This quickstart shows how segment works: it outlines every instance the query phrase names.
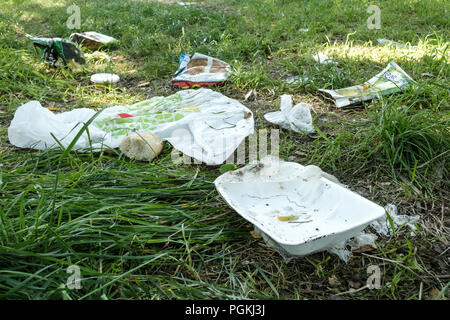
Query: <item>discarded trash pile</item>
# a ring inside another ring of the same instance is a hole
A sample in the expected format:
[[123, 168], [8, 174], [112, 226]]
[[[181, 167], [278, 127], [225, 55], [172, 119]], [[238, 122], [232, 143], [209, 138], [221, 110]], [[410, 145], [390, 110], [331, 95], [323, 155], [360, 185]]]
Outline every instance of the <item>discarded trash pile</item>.
[[398, 49], [406, 49], [416, 50], [417, 48], [417, 46], [412, 46], [408, 44], [404, 44], [394, 41], [386, 39], [380, 39], [382, 38], [378, 39], [377, 38], [377, 42], [382, 45], [392, 46], [397, 48]]
[[[250, 110], [238, 102], [210, 89], [203, 88], [198, 90], [184, 90], [167, 97], [154, 97], [150, 99], [133, 105], [117, 106], [104, 109], [100, 112], [88, 127], [89, 133], [84, 132], [74, 146], [75, 150], [87, 149], [91, 147], [95, 150], [118, 147], [124, 137], [137, 132], [150, 132], [171, 143], [173, 147], [190, 156], [207, 164], [222, 164], [239, 145], [245, 137], [253, 133], [254, 121]], [[55, 114], [45, 108], [37, 101], [31, 101], [21, 106], [17, 109], [8, 131], [9, 140], [13, 145], [23, 148], [45, 149], [50, 148], [67, 147], [82, 127], [82, 125], [97, 114], [93, 109], [81, 108], [59, 114]]]
[[55, 38], [49, 38], [35, 37], [26, 33], [26, 37], [32, 41], [34, 46], [43, 49], [43, 53], [42, 58], [50, 63], [52, 67], [58, 67], [58, 60], [61, 59], [65, 66], [69, 60], [79, 64], [84, 64], [85, 62], [84, 54], [77, 45], [77, 43], [85, 46], [89, 49], [94, 50], [98, 49], [102, 45], [104, 45], [118, 41], [115, 38], [95, 32], [86, 32], [84, 33], [74, 33], [70, 35], [69, 39]]
[[[92, 50], [96, 50], [105, 45], [118, 42], [118, 40], [112, 37], [96, 32], [86, 32], [82, 33], [74, 33], [70, 35], [69, 39], [55, 38], [44, 38], [34, 37], [27, 34], [26, 36], [33, 42], [34, 46], [43, 50], [42, 59], [46, 60], [53, 68], [64, 66], [72, 66], [76, 68], [80, 65], [85, 64], [87, 55], [85, 56], [77, 44], [81, 44], [87, 48]], [[100, 73], [98, 74], [93, 74], [91, 80], [98, 88], [116, 83], [120, 80], [119, 76], [114, 74]]]
[[[231, 67], [227, 62], [199, 53], [191, 55], [182, 53], [178, 68], [171, 81], [172, 85], [185, 89], [167, 97], [156, 97], [131, 105], [122, 105], [106, 108], [98, 112], [86, 107], [59, 114], [55, 114], [35, 100], [18, 107], [8, 130], [9, 143], [21, 148], [45, 149], [52, 148], [66, 148], [74, 141], [73, 149], [82, 152], [89, 150], [99, 151], [110, 148], [119, 148], [123, 154], [130, 158], [142, 161], [151, 161], [161, 153], [164, 141], [168, 141], [175, 149], [206, 164], [221, 165], [238, 147], [245, 138], [253, 133], [254, 121], [252, 112], [239, 102], [210, 89], [201, 88], [197, 90], [189, 89], [223, 84], [231, 74]], [[286, 259], [324, 250], [337, 254], [346, 262], [352, 253], [346, 247], [357, 248], [363, 245], [374, 245], [377, 236], [363, 230], [369, 226], [382, 235], [388, 235], [390, 228], [386, 223], [386, 209], [394, 225], [407, 223], [413, 230], [418, 217], [398, 216], [392, 204], [385, 209], [346, 188], [335, 178], [315, 166], [304, 166], [269, 156], [237, 170], [225, 172], [215, 180], [215, 186], [222, 197], [237, 213], [250, 222], [268, 245], [276, 250]], [[394, 62], [390, 62], [387, 67], [374, 77], [360, 85], [335, 90], [319, 89], [334, 98], [337, 107], [343, 107], [406, 89], [415, 82]], [[71, 62], [84, 64], [86, 59], [76, 43], [95, 51], [102, 46], [117, 42], [115, 38], [95, 32], [72, 33], [69, 39], [28, 37], [36, 47], [43, 49], [43, 57], [54, 67]], [[293, 105], [291, 95], [281, 95], [280, 111], [264, 114], [266, 120], [287, 130], [310, 133], [315, 132], [309, 104], [303, 102]], [[91, 75], [91, 82], [100, 87], [119, 82], [119, 76], [105, 73]], [[336, 60], [320, 52], [312, 57], [319, 64], [338, 65]], [[285, 82], [293, 84], [313, 83], [306, 75], [288, 77]], [[385, 39], [379, 39], [380, 44], [402, 45]], [[253, 92], [256, 97], [256, 91], [252, 90], [245, 96], [246, 101]]]

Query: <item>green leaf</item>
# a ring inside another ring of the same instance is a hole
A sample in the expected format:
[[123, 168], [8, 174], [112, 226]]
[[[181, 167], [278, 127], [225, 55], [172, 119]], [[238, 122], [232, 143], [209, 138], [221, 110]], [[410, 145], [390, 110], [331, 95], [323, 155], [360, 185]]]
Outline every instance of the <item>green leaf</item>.
[[219, 169], [222, 174], [227, 172], [230, 171], [237, 169], [237, 166], [234, 164], [224, 164], [219, 168], [221, 169]]
[[102, 111], [103, 110], [99, 110], [86, 122], [69, 145], [64, 151], [64, 152], [59, 159], [59, 162], [61, 162], [70, 152], [83, 133], [93, 121]]
[[396, 231], [394, 223], [392, 218], [387, 210], [386, 211], [386, 215], [390, 225], [393, 231], [394, 235], [396, 235]]

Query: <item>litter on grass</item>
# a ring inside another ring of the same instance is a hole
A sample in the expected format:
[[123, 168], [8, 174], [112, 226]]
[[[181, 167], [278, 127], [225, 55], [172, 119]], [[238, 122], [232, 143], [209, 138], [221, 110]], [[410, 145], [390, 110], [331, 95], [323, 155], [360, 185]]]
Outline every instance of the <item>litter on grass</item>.
[[291, 76], [284, 79], [282, 80], [285, 82], [291, 84], [304, 84], [310, 82], [312, 82], [308, 77], [304, 76]]
[[[370, 227], [379, 235], [387, 237], [393, 235], [394, 231], [399, 229], [401, 227], [408, 227], [411, 231], [410, 236], [415, 236], [414, 231], [417, 229], [414, 223], [421, 218], [417, 215], [413, 216], [403, 215], [398, 215], [396, 206], [392, 204], [387, 204], [384, 208], [386, 213], [381, 217], [370, 224]], [[378, 238], [378, 236], [364, 229], [364, 231], [352, 238], [337, 244], [327, 249], [328, 252], [338, 255], [343, 261], [347, 262], [352, 255], [352, 252], [356, 252], [367, 246], [374, 248], [376, 248], [375, 242]], [[389, 221], [389, 217], [391, 219], [392, 225]], [[346, 248], [350, 246], [350, 250]]]
[[245, 219], [252, 223], [267, 241], [287, 256], [303, 256], [330, 248], [360, 234], [362, 230], [374, 221], [384, 216], [384, 209], [378, 205], [349, 190], [337, 182], [336, 178], [324, 172], [316, 166], [303, 166], [297, 163], [280, 161], [277, 157], [269, 156], [259, 161], [255, 161], [240, 169], [222, 174], [215, 181], [215, 185], [219, 193], [232, 208]]
[[258, 94], [256, 90], [254, 89], [250, 90], [244, 97], [244, 101], [250, 100], [249, 99], [253, 94], [255, 100]]
[[150, 132], [143, 132], [130, 135], [124, 138], [121, 142], [119, 146], [120, 151], [128, 157], [132, 159], [143, 161], [151, 161], [160, 154], [163, 148], [163, 142], [160, 137], [156, 136]]
[[[385, 210], [389, 216], [393, 224], [395, 230], [402, 226], [407, 226], [412, 230], [410, 235], [413, 236], [415, 235], [414, 232], [417, 228], [416, 229], [415, 223], [420, 219], [419, 215], [410, 216], [406, 215], [398, 215], [398, 210], [396, 205], [392, 204], [388, 204], [385, 206]], [[388, 236], [393, 235], [394, 231], [390, 223], [387, 214], [381, 218], [373, 222], [371, 226], [377, 233], [383, 236]]]
[[196, 5], [196, 3], [194, 2], [175, 2], [178, 4], [182, 6], [187, 6]]
[[82, 51], [78, 48], [76, 44], [69, 40], [60, 38], [47, 38], [35, 37], [26, 33], [26, 37], [32, 41], [34, 46], [38, 48], [42, 49], [42, 59], [46, 60], [52, 67], [56, 67], [72, 63], [81, 64], [85, 64], [85, 59]]
[[414, 81], [411, 77], [394, 62], [393, 61], [388, 64], [386, 68], [369, 80], [360, 85], [335, 90], [319, 89], [321, 91], [330, 94], [334, 99], [337, 107], [342, 107], [358, 103], [362, 101], [366, 101], [382, 95], [386, 95], [404, 90], [410, 86]]
[[383, 208], [351, 191], [333, 176], [324, 172], [317, 166], [303, 166], [297, 163], [280, 161], [277, 157], [269, 156], [258, 161], [253, 162], [241, 169], [224, 173], [216, 179], [215, 184], [217, 190], [229, 205], [239, 214], [254, 225], [253, 237], [257, 238], [262, 237], [266, 244], [275, 250], [287, 261], [319, 251], [327, 251], [347, 262], [354, 252], [360, 252], [366, 250], [375, 250], [378, 236], [365, 229], [370, 226], [378, 235], [389, 236], [393, 233], [391, 221], [395, 230], [406, 225], [412, 230], [416, 230], [414, 223], [419, 220], [419, 216], [398, 215], [396, 205], [388, 204]]
[[[207, 164], [217, 165], [224, 162], [247, 136], [253, 133], [254, 121], [252, 112], [239, 102], [212, 90], [203, 88], [198, 90], [190, 90], [180, 91], [168, 97], [154, 97], [148, 100], [131, 105], [117, 106], [103, 109], [89, 125], [73, 146], [73, 150], [88, 151], [92, 145], [92, 150], [99, 150], [118, 147], [123, 138], [133, 133], [150, 132], [171, 143], [173, 147], [187, 155]], [[97, 114], [93, 109], [81, 108], [59, 114], [55, 114], [46, 108], [42, 107], [38, 101], [30, 101], [17, 109], [8, 130], [8, 135], [10, 143], [18, 147], [39, 149], [56, 148], [60, 146], [67, 148], [74, 139], [84, 124]]]
[[191, 56], [183, 53], [180, 58], [178, 70], [176, 72], [172, 80], [172, 84], [183, 89], [189, 88], [213, 86], [214, 85], [219, 85], [226, 81], [230, 74], [231, 68], [229, 64], [218, 59], [205, 55], [197, 53]]
[[[351, 238], [335, 244], [326, 249], [327, 252], [337, 255], [342, 261], [347, 262], [352, 257], [352, 252], [360, 250], [365, 247], [370, 247], [376, 250], [376, 246], [375, 242], [378, 238], [377, 236], [371, 233], [366, 233], [365, 231], [361, 231], [360, 233]], [[287, 259], [291, 258], [295, 257], [287, 257]]]
[[313, 56], [313, 59], [317, 62], [321, 64], [333, 64], [337, 65], [338, 64], [336, 60], [333, 58], [329, 57], [321, 52], [318, 52], [317, 54]]
[[189, 6], [193, 6], [197, 5], [197, 2], [189, 2], [173, 1], [167, 1], [163, 3], [166, 4], [177, 4], [185, 7]]
[[96, 73], [98, 74], [93, 74], [90, 79], [94, 84], [104, 85], [107, 84], [112, 84], [117, 83], [120, 79], [120, 77], [119, 76], [115, 74], [105, 73]]
[[377, 39], [377, 42], [383, 45], [389, 45], [394, 46], [400, 49], [402, 49], [406, 47], [406, 45], [398, 42], [386, 39]]
[[71, 41], [76, 43], [81, 44], [85, 47], [91, 50], [95, 50], [99, 48], [101, 46], [117, 42], [118, 40], [114, 38], [100, 33], [94, 32], [85, 32], [83, 33], [74, 33], [70, 35], [70, 39]]
[[292, 107], [292, 97], [289, 95], [282, 95], [281, 100], [280, 111], [265, 114], [264, 117], [266, 120], [277, 125], [285, 129], [297, 132], [303, 132], [312, 133], [315, 131], [314, 127], [312, 123], [312, 118], [310, 110], [310, 105], [302, 102]]

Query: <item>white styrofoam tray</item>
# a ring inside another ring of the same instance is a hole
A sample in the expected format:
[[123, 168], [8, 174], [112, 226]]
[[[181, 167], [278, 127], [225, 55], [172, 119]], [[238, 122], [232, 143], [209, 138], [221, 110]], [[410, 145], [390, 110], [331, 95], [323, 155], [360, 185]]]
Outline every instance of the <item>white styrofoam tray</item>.
[[[262, 231], [290, 254], [300, 256], [323, 250], [335, 244], [355, 236], [373, 221], [385, 215], [384, 208], [362, 197], [339, 184], [324, 177], [328, 175], [315, 166], [309, 166], [305, 167], [297, 163], [280, 161], [267, 158], [249, 165], [241, 169], [224, 173], [215, 180], [215, 185], [218, 191], [225, 200], [235, 211]], [[290, 216], [299, 217], [292, 221], [279, 221]]]

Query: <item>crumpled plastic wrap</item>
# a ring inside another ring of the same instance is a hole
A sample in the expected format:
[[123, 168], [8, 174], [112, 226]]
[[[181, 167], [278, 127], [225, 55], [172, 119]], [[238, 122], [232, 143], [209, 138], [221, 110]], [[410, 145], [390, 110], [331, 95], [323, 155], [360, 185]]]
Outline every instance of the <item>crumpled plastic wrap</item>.
[[332, 58], [321, 52], [318, 52], [317, 54], [313, 56], [313, 59], [317, 62], [321, 64], [332, 64], [336, 65], [338, 64], [336, 60], [333, 58]]
[[[407, 226], [412, 230], [411, 235], [414, 235], [414, 231], [417, 229], [414, 223], [420, 219], [419, 215], [410, 216], [406, 215], [398, 215], [398, 210], [396, 205], [392, 204], [386, 204], [385, 209], [391, 218], [396, 229], [401, 226]], [[393, 231], [389, 222], [387, 216], [374, 221], [370, 226], [379, 234], [383, 236], [389, 236], [393, 235]]]
[[280, 111], [268, 113], [264, 115], [265, 119], [270, 122], [280, 126], [282, 128], [296, 132], [302, 132], [311, 133], [316, 132], [312, 123], [312, 118], [309, 104], [303, 103], [303, 102], [298, 104], [293, 107], [292, 104], [292, 97], [289, 95], [282, 95], [281, 100]]

